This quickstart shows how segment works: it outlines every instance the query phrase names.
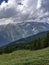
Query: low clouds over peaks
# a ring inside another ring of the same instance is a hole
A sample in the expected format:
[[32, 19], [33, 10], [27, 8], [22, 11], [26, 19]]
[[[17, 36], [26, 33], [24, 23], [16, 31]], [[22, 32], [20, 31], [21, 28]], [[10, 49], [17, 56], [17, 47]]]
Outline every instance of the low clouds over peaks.
[[[33, 20], [39, 21], [37, 20], [41, 18], [39, 17], [45, 15], [45, 13], [49, 12], [49, 0], [8, 0], [8, 2], [3, 1], [0, 6], [0, 22], [1, 22], [3, 18], [5, 22], [6, 21], [7, 21], [8, 18], [11, 22], [12, 19], [12, 22], [16, 21], [14, 22], [26, 21], [30, 21], [28, 20], [33, 21], [35, 21]], [[40, 11], [40, 15], [39, 13]], [[22, 4], [19, 4], [20, 3]], [[4, 23], [4, 22], [3, 21], [3, 23]]]

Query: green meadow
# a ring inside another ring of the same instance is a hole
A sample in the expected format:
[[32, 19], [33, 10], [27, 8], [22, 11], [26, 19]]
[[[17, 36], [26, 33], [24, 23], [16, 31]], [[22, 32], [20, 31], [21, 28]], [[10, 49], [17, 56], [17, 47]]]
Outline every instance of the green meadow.
[[28, 50], [18, 50], [8, 54], [4, 54], [0, 55], [0, 65], [49, 65], [49, 47], [44, 49], [34, 51]]

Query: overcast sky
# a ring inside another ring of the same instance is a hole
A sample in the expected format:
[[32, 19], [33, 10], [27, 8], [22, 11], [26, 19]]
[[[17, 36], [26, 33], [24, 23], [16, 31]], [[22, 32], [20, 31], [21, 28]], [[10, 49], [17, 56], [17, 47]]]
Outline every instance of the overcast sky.
[[32, 22], [34, 21], [39, 22], [37, 21], [41, 22], [44, 22], [48, 20], [49, 22], [49, 0], [7, 0], [9, 1], [5, 0], [0, 0], [0, 24], [4, 24], [5, 23], [6, 24], [12, 22], [18, 22], [16, 23], [21, 22]]

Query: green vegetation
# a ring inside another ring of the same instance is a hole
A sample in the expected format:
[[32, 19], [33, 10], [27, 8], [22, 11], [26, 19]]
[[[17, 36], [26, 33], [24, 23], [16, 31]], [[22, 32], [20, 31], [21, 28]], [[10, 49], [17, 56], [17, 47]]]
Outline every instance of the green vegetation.
[[28, 50], [18, 50], [13, 52], [9, 54], [6, 54], [0, 55], [0, 65], [49, 65], [49, 47], [44, 49], [34, 51]]
[[0, 50], [0, 54], [6, 53], [10, 53], [17, 50], [23, 50], [21, 49], [31, 50], [35, 50], [42, 49], [48, 47], [49, 47], [49, 32], [47, 32], [46, 36], [42, 37], [43, 38], [38, 38], [32, 41], [27, 43], [27, 41], [25, 44], [25, 42], [17, 44], [17, 42], [14, 42], [4, 47]]
[[[32, 41], [28, 43], [24, 43], [16, 44], [16, 42], [12, 43], [12, 46], [11, 44], [4, 47], [0, 49], [0, 65], [49, 65], [49, 32], [48, 32], [45, 37], [39, 38]], [[12, 53], [11, 54], [11, 52], [12, 52]]]

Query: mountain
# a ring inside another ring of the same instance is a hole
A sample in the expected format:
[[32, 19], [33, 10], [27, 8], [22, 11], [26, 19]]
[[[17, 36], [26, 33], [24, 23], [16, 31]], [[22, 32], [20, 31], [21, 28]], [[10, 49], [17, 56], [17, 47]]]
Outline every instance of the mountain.
[[8, 44], [9, 46], [12, 45], [19, 44], [17, 45], [25, 43], [30, 43], [35, 40], [39, 38], [41, 39], [46, 37], [46, 36], [49, 31], [43, 31], [45, 32], [41, 32], [37, 34], [24, 38], [14, 41]]
[[[0, 51], [1, 55], [3, 53], [10, 53], [16, 50], [20, 50], [24, 49], [35, 50], [45, 48], [49, 46], [49, 42], [48, 44], [49, 40], [49, 31], [44, 31], [46, 32], [42, 32], [28, 37], [17, 40], [10, 43], [1, 47], [0, 46]], [[47, 37], [47, 35], [48, 35], [48, 36]], [[45, 42], [46, 41], [48, 42]]]
[[42, 23], [43, 22], [38, 23], [40, 22], [24, 22], [20, 23], [16, 23], [18, 24], [14, 23], [15, 24], [11, 23], [6, 25], [0, 25], [0, 46], [5, 45], [11, 42], [24, 38], [35, 35], [41, 32], [48, 31], [49, 29], [49, 24], [44, 22]]

